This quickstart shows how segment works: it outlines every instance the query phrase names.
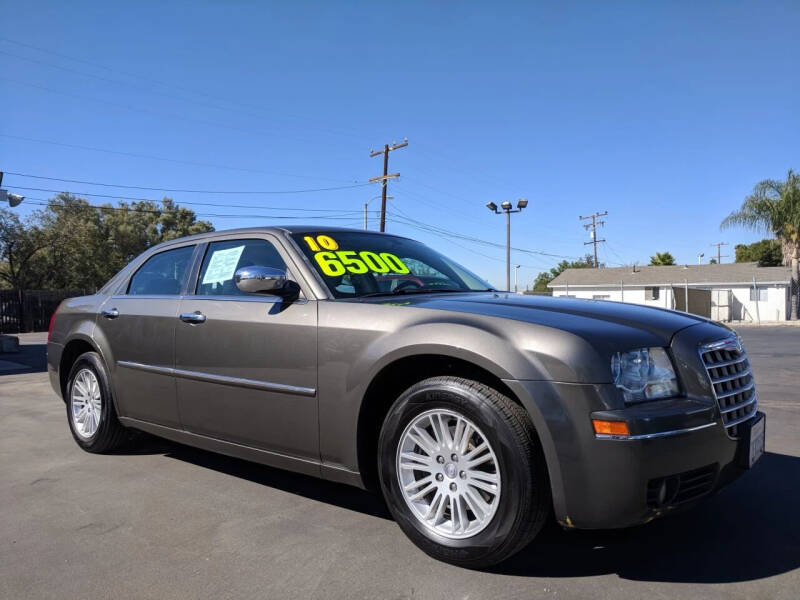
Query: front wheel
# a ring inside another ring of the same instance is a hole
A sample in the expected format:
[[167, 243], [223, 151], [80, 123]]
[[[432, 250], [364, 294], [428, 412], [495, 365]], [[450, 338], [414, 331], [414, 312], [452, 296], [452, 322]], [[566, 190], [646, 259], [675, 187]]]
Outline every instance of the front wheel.
[[539, 442], [527, 413], [509, 398], [484, 384], [456, 377], [434, 377], [414, 385], [401, 395], [390, 410], [382, 429], [379, 444], [381, 485], [391, 512], [402, 529], [417, 546], [436, 559], [471, 568], [487, 568], [513, 555], [533, 539], [543, 526], [551, 504], [547, 470]]
[[70, 370], [66, 390], [66, 405], [68, 421], [73, 437], [80, 447], [89, 452], [102, 453], [110, 451], [118, 447], [125, 441], [126, 429], [119, 423], [113, 403], [107, 374], [102, 360], [96, 352], [86, 352], [78, 357]]

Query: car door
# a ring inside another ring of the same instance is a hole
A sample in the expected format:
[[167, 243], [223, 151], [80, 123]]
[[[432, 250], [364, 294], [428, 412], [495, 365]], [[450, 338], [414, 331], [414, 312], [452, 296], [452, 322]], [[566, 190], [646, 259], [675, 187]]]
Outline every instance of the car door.
[[236, 269], [246, 266], [262, 266], [286, 270], [288, 256], [272, 236], [265, 234], [261, 237], [224, 239], [209, 243], [205, 248], [193, 294], [186, 295], [180, 302], [180, 315], [175, 336], [177, 394], [182, 423], [186, 431], [295, 457], [318, 460], [317, 371], [317, 306], [303, 296], [289, 301], [273, 295], [242, 293], [232, 280]]
[[195, 243], [165, 250], [152, 255], [134, 273], [121, 290], [102, 304], [95, 335], [103, 340], [102, 346], [107, 347], [110, 353], [106, 360], [112, 372], [112, 379], [119, 416], [127, 417], [180, 429], [174, 378], [171, 372], [174, 365], [174, 335], [181, 296], [187, 286], [196, 248]]

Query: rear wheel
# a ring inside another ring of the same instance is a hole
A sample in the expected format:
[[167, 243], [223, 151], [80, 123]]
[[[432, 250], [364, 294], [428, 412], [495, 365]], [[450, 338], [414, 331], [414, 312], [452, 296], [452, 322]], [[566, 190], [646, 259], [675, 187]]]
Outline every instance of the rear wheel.
[[78, 357], [70, 370], [66, 391], [66, 408], [69, 425], [74, 439], [84, 450], [94, 453], [108, 452], [120, 446], [126, 438], [126, 430], [118, 421], [112, 399], [106, 371], [100, 356], [95, 352], [86, 352]]
[[473, 568], [484, 568], [495, 564], [514, 554], [532, 540], [544, 524], [551, 503], [547, 472], [539, 442], [527, 413], [510, 399], [484, 384], [456, 377], [434, 377], [414, 385], [401, 395], [390, 410], [384, 423], [379, 441], [381, 485], [389, 507], [398, 524], [414, 543], [431, 556], [450, 563]]

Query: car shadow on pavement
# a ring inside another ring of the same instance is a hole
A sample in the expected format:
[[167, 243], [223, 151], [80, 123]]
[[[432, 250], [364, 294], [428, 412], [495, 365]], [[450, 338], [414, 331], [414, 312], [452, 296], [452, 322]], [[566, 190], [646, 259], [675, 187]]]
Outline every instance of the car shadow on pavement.
[[725, 489], [689, 511], [660, 519], [643, 526], [620, 530], [592, 531], [563, 531], [557, 526], [548, 527], [537, 540], [521, 553], [494, 569], [498, 573], [521, 576], [544, 577], [580, 577], [615, 573], [621, 578], [642, 581], [697, 583], [725, 583], [755, 580], [787, 572], [800, 567], [800, 457], [767, 452], [751, 471]]
[[[596, 531], [563, 531], [553, 520], [528, 548], [490, 571], [497, 574], [537, 577], [580, 577], [614, 574], [629, 580], [694, 583], [728, 583], [755, 580], [797, 569], [800, 563], [800, 457], [767, 452], [751, 471], [729, 486], [692, 509], [634, 528]], [[144, 434], [121, 453], [158, 454], [310, 499], [385, 519], [392, 518], [381, 497], [357, 488], [265, 466], [167, 441]]]
[[155, 438], [147, 435], [146, 439], [138, 440], [131, 452], [144, 453], [161, 453], [168, 457], [256, 483], [265, 486], [368, 515], [385, 519], [392, 519], [381, 496], [355, 487], [270, 467], [231, 457]]

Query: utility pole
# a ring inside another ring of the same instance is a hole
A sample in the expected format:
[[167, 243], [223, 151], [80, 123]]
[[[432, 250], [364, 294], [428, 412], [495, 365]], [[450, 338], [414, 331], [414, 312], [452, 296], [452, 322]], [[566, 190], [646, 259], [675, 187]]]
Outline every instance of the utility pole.
[[374, 182], [381, 181], [382, 185], [381, 198], [382, 196], [380, 220], [380, 232], [385, 232], [385, 226], [387, 190], [388, 179], [399, 177], [399, 173], [388, 174], [388, 167], [389, 152], [408, 146], [408, 140], [404, 139], [402, 143], [398, 144], [393, 142], [391, 146], [389, 144], [385, 144], [383, 149], [378, 151], [370, 150], [370, 157], [374, 157], [383, 154], [383, 175], [369, 179], [370, 182]]
[[717, 249], [717, 262], [718, 264], [722, 264], [720, 259], [730, 257], [727, 255], [721, 255], [721, 247], [725, 245], [729, 245], [729, 244], [725, 242], [722, 242], [718, 243], [712, 244], [709, 246], [718, 248]]
[[510, 283], [511, 277], [510, 273], [511, 267], [510, 253], [511, 245], [510, 239], [511, 223], [511, 214], [521, 212], [528, 204], [528, 199], [519, 199], [517, 203], [517, 209], [512, 211], [512, 203], [507, 201], [501, 203], [500, 208], [503, 210], [499, 210], [497, 205], [493, 202], [488, 202], [486, 205], [488, 209], [496, 214], [506, 214], [506, 290], [510, 292]]
[[593, 244], [594, 248], [594, 267], [599, 268], [597, 244], [607, 240], [603, 239], [597, 240], [596, 230], [598, 226], [604, 225], [604, 221], [597, 219], [601, 217], [608, 215], [607, 211], [601, 212], [603, 213], [597, 212], [588, 216], [580, 216], [578, 220], [587, 220], [591, 219], [591, 223], [584, 224], [583, 227], [590, 231], [591, 241], [587, 242], [584, 242], [584, 245]]

